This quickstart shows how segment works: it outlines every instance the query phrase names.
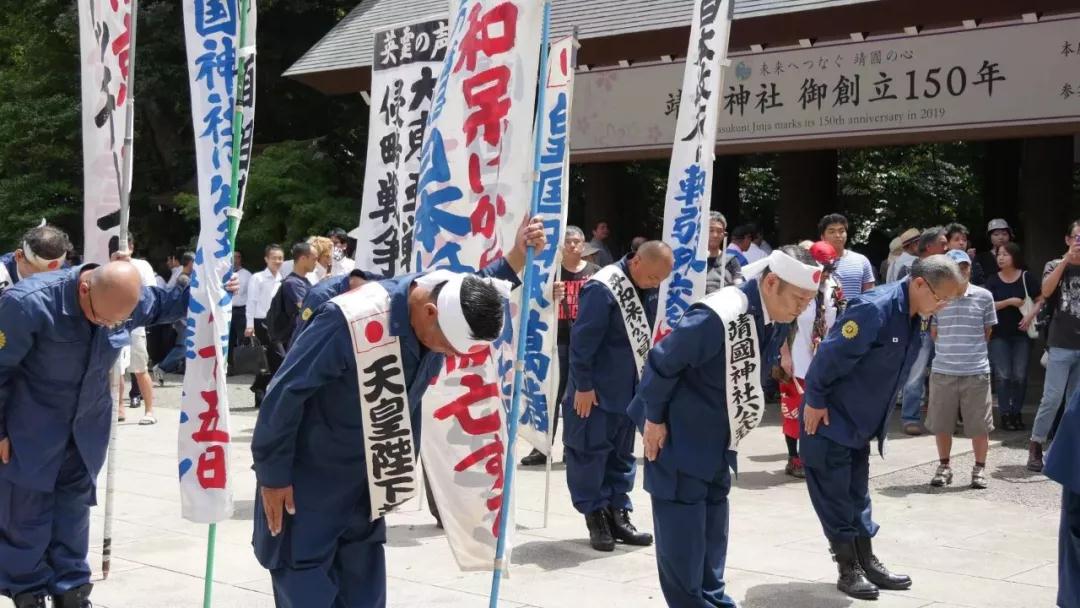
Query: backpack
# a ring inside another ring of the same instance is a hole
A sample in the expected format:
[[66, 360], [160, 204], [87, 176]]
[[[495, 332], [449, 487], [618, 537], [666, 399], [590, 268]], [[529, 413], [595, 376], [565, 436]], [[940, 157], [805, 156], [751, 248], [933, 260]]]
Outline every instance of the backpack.
[[292, 317], [287, 314], [286, 309], [287, 304], [285, 300], [283, 288], [279, 288], [276, 292], [271, 301], [265, 320], [265, 328], [271, 343], [287, 344], [291, 337], [294, 322]]

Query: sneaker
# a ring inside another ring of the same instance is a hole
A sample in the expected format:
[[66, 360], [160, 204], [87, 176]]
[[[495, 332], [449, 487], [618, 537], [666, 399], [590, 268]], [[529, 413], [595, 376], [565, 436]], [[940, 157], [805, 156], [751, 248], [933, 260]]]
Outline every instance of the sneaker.
[[988, 486], [988, 481], [985, 472], [984, 467], [974, 466], [972, 472], [971, 487], [975, 489], [986, 489]]
[[541, 452], [539, 450], [533, 449], [531, 453], [524, 457], [520, 462], [521, 466], [538, 466], [546, 464], [547, 459], [545, 455]]
[[165, 379], [163, 371], [157, 366], [154, 366], [151, 371], [151, 374], [154, 381], [158, 383], [158, 385], [163, 387], [165, 383]]
[[921, 436], [923, 433], [923, 429], [921, 424], [916, 422], [911, 422], [903, 424], [903, 432], [910, 436]]
[[951, 485], [953, 480], [953, 473], [949, 465], [939, 465], [930, 483], [931, 487], [942, 487], [946, 485]]
[[790, 458], [785, 468], [785, 474], [797, 478], [802, 479], [806, 476], [803, 464], [800, 457]]

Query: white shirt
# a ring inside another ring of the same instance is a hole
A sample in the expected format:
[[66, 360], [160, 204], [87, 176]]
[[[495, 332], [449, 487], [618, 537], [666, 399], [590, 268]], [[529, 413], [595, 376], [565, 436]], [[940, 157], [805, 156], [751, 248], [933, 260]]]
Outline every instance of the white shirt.
[[182, 266], [177, 266], [171, 270], [171, 274], [169, 279], [166, 284], [166, 287], [170, 289], [175, 286], [178, 278], [182, 271]]
[[760, 247], [756, 243], [751, 243], [749, 249], [742, 253], [749, 263], [753, 263], [765, 258], [769, 255]]
[[[129, 260], [139, 273], [143, 287], [157, 287], [157, 277], [152, 267], [145, 259], [134, 259]], [[131, 330], [131, 335], [146, 335], [146, 327], [139, 327]]]
[[[814, 355], [813, 340], [813, 329], [817, 308], [817, 302], [815, 298], [797, 319], [797, 329], [791, 347], [791, 351], [793, 371], [796, 378], [805, 379]], [[837, 285], [836, 279], [832, 279], [827, 282], [824, 302], [825, 308], [825, 328], [827, 334], [837, 319], [837, 312], [833, 295]]]
[[255, 319], [265, 319], [272, 299], [276, 293], [284, 277], [284, 272], [279, 272], [275, 277], [267, 268], [260, 272], [253, 275], [248, 285], [246, 305], [246, 329], [253, 329]]
[[356, 267], [356, 262], [352, 259], [347, 257], [343, 257], [339, 260], [334, 260], [332, 266], [330, 274], [331, 277], [338, 277], [347, 275], [353, 271]]
[[893, 282], [899, 280], [900, 276], [901, 270], [905, 268], [904, 276], [910, 272], [910, 268], [917, 257], [905, 251], [890, 265], [886, 278], [886, 282]]
[[238, 271], [235, 271], [234, 276], [238, 277], [239, 287], [233, 298], [233, 308], [246, 306], [248, 297], [248, 285], [253, 276], [251, 272], [241, 267]]

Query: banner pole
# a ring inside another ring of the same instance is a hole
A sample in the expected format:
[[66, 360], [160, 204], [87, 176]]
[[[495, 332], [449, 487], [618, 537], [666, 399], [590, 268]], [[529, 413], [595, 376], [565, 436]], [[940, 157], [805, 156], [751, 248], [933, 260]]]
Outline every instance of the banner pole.
[[[522, 299], [519, 314], [517, 349], [515, 361], [511, 411], [507, 419], [507, 444], [504, 469], [505, 476], [499, 520], [499, 532], [493, 569], [489, 608], [496, 608], [504, 565], [508, 524], [512, 499], [515, 468], [515, 447], [523, 384], [525, 354], [527, 340], [523, 339], [528, 324], [531, 296], [534, 278], [533, 265], [536, 251], [534, 247], [528, 246], [521, 292]], [[529, 218], [538, 213], [541, 188], [539, 173], [548, 72], [548, 46], [551, 5], [550, 0], [545, 0], [543, 10], [543, 22], [541, 40], [538, 89], [534, 136], [533, 190], [530, 203]]]
[[[247, 39], [248, 14], [250, 7], [249, 0], [238, 0], [240, 16], [237, 34], [237, 57], [231, 133], [232, 137], [231, 148], [231, 178], [230, 183], [229, 242], [230, 250], [234, 248], [239, 222], [238, 216], [240, 160], [244, 129], [243, 114], [243, 97], [246, 86], [247, 64], [248, 60]], [[212, 607], [213, 578], [216, 541], [216, 523], [210, 523], [208, 529], [206, 560], [204, 576], [204, 589], [203, 608]]]
[[[130, 201], [133, 167], [133, 142], [135, 98], [134, 87], [136, 45], [137, 11], [138, 0], [131, 0], [130, 21], [130, 34], [128, 56], [128, 72], [126, 86], [128, 109], [125, 124], [125, 132], [122, 149], [122, 165], [120, 203], [120, 220], [118, 240], [118, 251], [127, 252], [129, 237]], [[123, 370], [117, 370], [110, 379], [110, 384], [116, 383], [116, 396], [112, 416], [107, 456], [106, 491], [102, 556], [102, 574], [103, 580], [108, 578], [111, 567], [113, 509], [114, 505], [114, 484], [119, 412], [122, 405], [122, 396], [119, 390], [119, 381], [123, 374]]]

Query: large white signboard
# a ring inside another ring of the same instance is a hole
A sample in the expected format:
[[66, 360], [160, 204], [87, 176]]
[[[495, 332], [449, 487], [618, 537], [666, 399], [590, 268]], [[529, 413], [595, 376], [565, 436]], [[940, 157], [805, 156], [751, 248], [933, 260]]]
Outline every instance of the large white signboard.
[[[717, 143], [719, 147], [782, 141], [1070, 122], [1080, 121], [1080, 17], [891, 37], [872, 41], [823, 44], [811, 48], [732, 55], [725, 71]], [[572, 149], [576, 153], [669, 149], [674, 139], [684, 64], [667, 63], [622, 69], [600, 70], [579, 74], [576, 91]]]

